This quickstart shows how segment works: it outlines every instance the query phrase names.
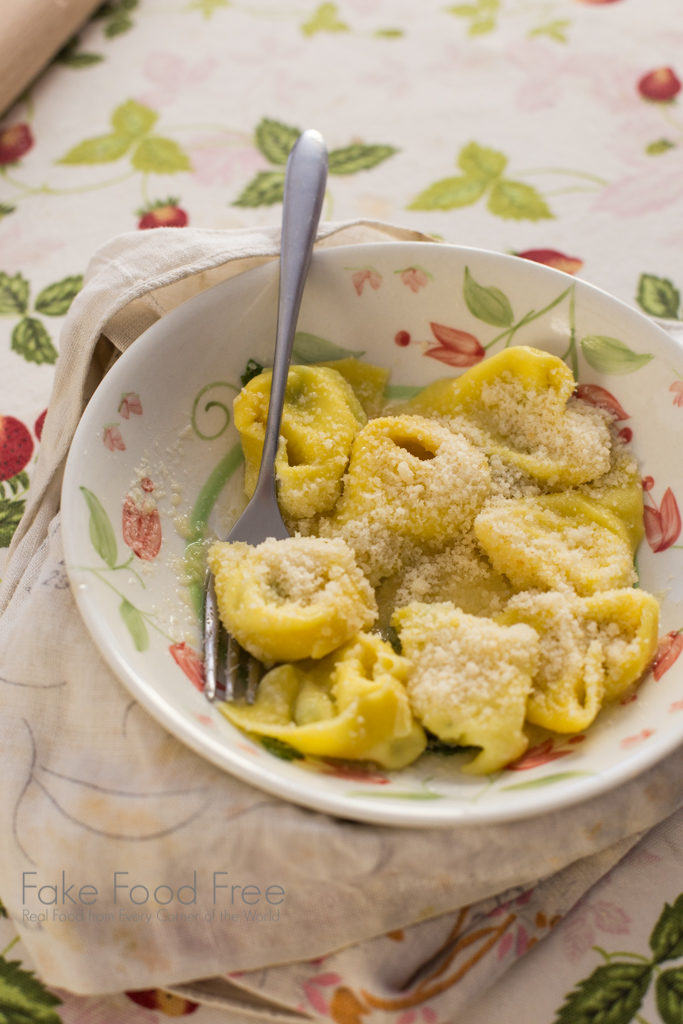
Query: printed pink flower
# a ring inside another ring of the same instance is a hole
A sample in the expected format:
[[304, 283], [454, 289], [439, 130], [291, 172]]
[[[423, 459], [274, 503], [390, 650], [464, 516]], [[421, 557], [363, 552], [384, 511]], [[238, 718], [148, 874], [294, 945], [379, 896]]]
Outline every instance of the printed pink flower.
[[583, 266], [583, 260], [577, 257], [572, 257], [555, 250], [549, 249], [532, 249], [521, 252], [514, 253], [518, 257], [542, 264], [565, 272], [572, 275], [576, 274]]
[[592, 908], [596, 925], [600, 930], [612, 934], [628, 934], [631, 920], [624, 910], [613, 903], [603, 900], [592, 904]]
[[[660, 506], [644, 506], [644, 522], [646, 537], [651, 549], [656, 553], [663, 551], [672, 546], [680, 535], [682, 524], [678, 505], [671, 489], [667, 488], [662, 499]], [[646, 489], [644, 480], [642, 486]]]
[[138, 97], [142, 103], [155, 109], [160, 106], [170, 104], [175, 101], [178, 95], [187, 88], [203, 82], [211, 76], [218, 65], [216, 57], [209, 57], [191, 64], [178, 55], [167, 52], [157, 52], [149, 55], [146, 60], [143, 69], [144, 76], [152, 83], [153, 88], [148, 92]]
[[375, 271], [371, 269], [362, 269], [352, 274], [352, 283], [359, 297], [363, 292], [366, 281], [374, 291], [380, 288], [382, 277]]
[[[176, 663], [199, 692], [203, 692], [204, 686], [204, 665], [203, 661], [195, 650], [185, 642], [180, 642], [170, 646], [169, 651]], [[208, 719], [206, 724], [212, 724], [212, 720]]]
[[302, 986], [304, 992], [312, 1008], [326, 1018], [329, 1013], [328, 1001], [320, 990], [309, 982], [304, 982]]
[[126, 393], [122, 395], [122, 399], [118, 409], [119, 415], [128, 420], [131, 414], [142, 415], [143, 411], [142, 405], [138, 393]]
[[187, 147], [191, 153], [194, 180], [199, 184], [205, 186], [223, 186], [228, 187], [241, 182], [245, 183], [255, 176], [259, 171], [273, 170], [261, 153], [250, 144], [246, 143], [243, 136], [238, 133], [203, 134], [193, 137]]
[[683, 381], [677, 380], [670, 385], [669, 389], [675, 396], [673, 400], [673, 404], [678, 407], [683, 407]]
[[400, 273], [401, 282], [408, 287], [414, 294], [427, 285], [429, 279], [427, 274], [422, 268], [416, 267], [411, 267], [404, 270]]
[[148, 477], [141, 481], [141, 488], [145, 493], [141, 495], [137, 488], [127, 495], [123, 503], [122, 526], [124, 542], [132, 549], [136, 556], [144, 560], [152, 560], [159, 552], [162, 540], [160, 516], [154, 498], [150, 495], [154, 485]]
[[671, 631], [659, 639], [657, 650], [652, 665], [652, 670], [655, 680], [659, 680], [677, 660], [683, 649], [683, 634], [679, 631]]
[[594, 209], [608, 211], [617, 216], [624, 217], [638, 216], [661, 210], [680, 200], [683, 195], [683, 177], [680, 159], [675, 158], [677, 151], [673, 150], [671, 159], [667, 158], [666, 163], [654, 167], [650, 165], [640, 173], [621, 178], [603, 188], [596, 200]]
[[509, 770], [518, 771], [531, 769], [568, 755], [573, 752], [570, 750], [554, 750], [554, 741], [551, 737], [541, 743], [528, 749], [522, 757], [511, 763], [507, 766]]
[[575, 396], [590, 405], [604, 410], [610, 413], [616, 421], [626, 420], [630, 418], [618, 401], [612, 394], [603, 387], [593, 384], [580, 384], [576, 389]]
[[644, 741], [654, 734], [654, 730], [648, 729], [644, 729], [639, 733], [625, 738], [621, 741], [620, 746], [625, 749], [627, 749]]
[[112, 452], [117, 450], [124, 451], [127, 449], [118, 426], [118, 424], [106, 424], [104, 430], [103, 441], [105, 446]]
[[669, 710], [670, 713], [679, 711], [683, 710], [683, 700], [679, 700], [681, 701], [674, 702], [670, 705]]
[[451, 366], [458, 367], [471, 367], [483, 359], [485, 355], [485, 350], [476, 337], [460, 330], [432, 322], [430, 327], [439, 344], [427, 350], [424, 354]]
[[638, 91], [642, 97], [648, 100], [658, 102], [669, 102], [681, 91], [682, 85], [674, 71], [669, 67], [663, 67], [654, 70], [643, 76], [638, 83]]
[[32, 148], [34, 142], [30, 127], [26, 124], [16, 124], [0, 129], [0, 165], [6, 165], [16, 162]]

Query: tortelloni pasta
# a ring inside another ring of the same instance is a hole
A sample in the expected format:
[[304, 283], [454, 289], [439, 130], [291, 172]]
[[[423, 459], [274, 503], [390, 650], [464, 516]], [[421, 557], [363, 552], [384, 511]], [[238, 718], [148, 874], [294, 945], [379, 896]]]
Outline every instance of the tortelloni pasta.
[[283, 541], [268, 540], [255, 547], [240, 543], [216, 543], [209, 549], [208, 561], [215, 578], [216, 597], [220, 616], [227, 629], [245, 649], [266, 664], [322, 657], [346, 642], [360, 630], [370, 626], [378, 616], [374, 593], [354, 561], [353, 554], [343, 541], [314, 538], [291, 538]]
[[262, 678], [254, 705], [224, 704], [220, 708], [232, 723], [251, 733], [278, 739], [304, 754], [355, 760], [371, 760], [388, 769], [399, 769], [415, 760], [426, 748], [426, 735], [413, 716], [404, 683], [410, 668], [408, 660], [395, 654], [391, 647], [377, 636], [361, 633], [347, 644], [321, 660], [308, 660], [276, 667]]
[[[332, 509], [341, 491], [341, 483], [354, 437], [368, 419], [350, 384], [340, 373], [330, 367], [292, 366], [289, 371], [276, 467], [279, 484], [279, 501], [284, 514], [298, 518], [310, 517]], [[245, 458], [245, 491], [250, 498], [256, 486], [265, 436], [272, 372], [268, 369], [248, 382], [234, 401], [234, 423], [240, 435]]]
[[414, 666], [407, 683], [413, 711], [424, 726], [444, 741], [459, 745], [480, 747], [482, 751], [462, 770], [475, 774], [497, 771], [522, 754], [529, 743], [523, 731], [527, 702], [539, 657], [539, 639], [535, 630], [525, 625], [502, 626], [487, 618], [467, 615], [448, 602], [429, 604], [416, 602], [394, 612], [393, 623], [399, 634], [403, 650]]
[[353, 444], [343, 495], [332, 517], [319, 525], [322, 535], [340, 535], [354, 548], [359, 563], [374, 584], [399, 566], [402, 552], [401, 539], [440, 546], [470, 527], [490, 490], [490, 473], [486, 457], [465, 438], [432, 421], [416, 416], [376, 418], [360, 431]]
[[489, 455], [494, 455], [544, 484], [573, 486], [594, 479], [608, 470], [610, 463], [610, 435], [603, 412], [571, 398], [575, 385], [572, 373], [563, 361], [552, 355], [523, 345], [507, 349], [472, 368], [460, 377], [438, 381], [428, 386], [405, 407], [405, 411], [445, 419], [454, 418], [453, 428], [467, 430], [469, 424], [479, 431], [479, 442]]
[[495, 621], [507, 625], [523, 623], [535, 628], [540, 637], [540, 660], [527, 708], [527, 721], [558, 732], [578, 732], [591, 724], [604, 702], [621, 698], [646, 670], [656, 650], [658, 626], [658, 605], [654, 597], [640, 590], [620, 588], [581, 598], [566, 592], [523, 593], [511, 599], [506, 610]]

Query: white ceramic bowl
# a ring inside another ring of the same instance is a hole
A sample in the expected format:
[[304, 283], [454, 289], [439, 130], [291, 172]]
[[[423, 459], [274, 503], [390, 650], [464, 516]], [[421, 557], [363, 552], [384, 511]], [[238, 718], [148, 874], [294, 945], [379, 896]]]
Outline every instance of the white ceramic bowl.
[[[390, 368], [392, 395], [405, 396], [440, 376], [458, 374], [467, 363], [499, 350], [507, 341], [539, 347], [566, 358], [578, 368], [579, 382], [598, 384], [617, 400], [643, 474], [653, 481], [647, 493], [649, 536], [637, 554], [642, 586], [662, 599], [661, 632], [669, 651], [630, 702], [605, 709], [582, 740], [550, 738], [530, 751], [517, 767], [488, 778], [471, 778], [459, 771], [461, 756], [426, 755], [402, 772], [387, 773], [311, 759], [283, 761], [232, 727], [197, 688], [198, 621], [181, 577], [187, 544], [204, 526], [223, 537], [244, 501], [238, 439], [231, 418], [232, 401], [249, 360], [270, 364], [276, 321], [277, 263], [264, 266], [197, 295], [147, 331], [113, 367], [86, 408], [71, 449], [62, 492], [64, 546], [75, 598], [93, 639], [115, 674], [141, 704], [178, 738], [222, 768], [277, 796], [346, 818], [408, 826], [440, 826], [526, 817], [594, 796], [636, 775], [683, 741], [683, 658], [675, 662], [683, 620], [683, 556], [676, 498], [683, 499], [683, 469], [675, 441], [683, 425], [683, 350], [667, 334], [634, 310], [593, 287], [557, 271], [510, 256], [438, 244], [386, 243], [324, 251], [314, 255], [300, 317], [295, 362], [339, 358], [350, 353]], [[153, 557], [141, 559], [129, 549], [130, 542]], [[146, 500], [147, 516], [141, 519], [134, 509]], [[137, 483], [135, 500], [126, 498]]]

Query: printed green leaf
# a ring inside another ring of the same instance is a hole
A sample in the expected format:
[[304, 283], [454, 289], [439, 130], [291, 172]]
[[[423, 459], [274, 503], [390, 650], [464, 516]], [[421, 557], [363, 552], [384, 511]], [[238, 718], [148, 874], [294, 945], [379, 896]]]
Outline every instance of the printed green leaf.
[[414, 201], [409, 205], [408, 209], [430, 210], [439, 209], [445, 210], [462, 207], [475, 203], [484, 193], [488, 185], [487, 181], [464, 176], [460, 176], [439, 180], [420, 193]]
[[124, 597], [119, 608], [121, 617], [130, 634], [136, 649], [141, 652], [145, 651], [149, 646], [149, 637], [146, 625], [144, 619], [138, 609], [134, 606]]
[[83, 275], [73, 275], [47, 287], [41, 291], [36, 300], [35, 307], [37, 311], [50, 316], [63, 316], [68, 310], [73, 300], [83, 286]]
[[401, 385], [388, 385], [384, 391], [384, 396], [391, 400], [408, 400], [414, 397], [423, 390], [423, 386]]
[[0, 220], [16, 211], [16, 207], [6, 203], [0, 203]]
[[329, 2], [319, 5], [309, 20], [301, 25], [301, 30], [304, 35], [309, 37], [321, 31], [337, 33], [350, 31], [349, 25], [339, 20], [337, 4]]
[[117, 556], [117, 544], [113, 528], [108, 514], [95, 494], [86, 487], [80, 487], [90, 512], [89, 525], [89, 530], [91, 541], [96, 552], [110, 568], [116, 566]]
[[133, 154], [132, 163], [137, 170], [159, 174], [170, 174], [192, 170], [190, 161], [187, 155], [175, 141], [157, 136], [152, 136], [142, 140]]
[[490, 212], [505, 219], [526, 220], [537, 221], [543, 219], [553, 219], [554, 215], [551, 211], [542, 197], [534, 187], [518, 182], [503, 180], [495, 182], [488, 201], [488, 208]]
[[390, 145], [373, 145], [353, 144], [346, 147], [330, 151], [328, 159], [328, 169], [330, 174], [335, 175], [353, 174], [363, 170], [367, 170], [374, 167], [399, 151]]
[[250, 358], [246, 365], [244, 373], [240, 375], [242, 387], [246, 387], [250, 380], [259, 375], [263, 372], [264, 367], [255, 360]]
[[24, 511], [25, 503], [24, 499], [12, 500], [0, 497], [0, 548], [8, 547], [12, 537], [20, 521]]
[[38, 364], [55, 364], [57, 357], [57, 352], [53, 345], [49, 334], [41, 321], [34, 318], [25, 317], [14, 327], [11, 337], [11, 349], [28, 361]]
[[468, 35], [475, 36], [486, 34], [494, 30], [496, 26], [496, 20], [493, 16], [489, 15], [481, 18], [474, 19], [471, 24], [468, 31]]
[[32, 972], [22, 969], [20, 961], [10, 961], [0, 958], [0, 1020], [5, 1024], [61, 1024], [61, 1018], [54, 1008], [62, 1003], [61, 999], [47, 990], [43, 984]]
[[645, 153], [649, 155], [660, 155], [671, 149], [676, 148], [676, 143], [675, 143], [665, 137], [647, 144], [645, 148]]
[[128, 135], [111, 134], [85, 140], [71, 149], [57, 162], [61, 164], [95, 164], [116, 161], [127, 153], [133, 141]]
[[188, 11], [197, 10], [201, 12], [206, 20], [209, 20], [219, 8], [227, 8], [231, 5], [229, 0], [191, 0], [184, 9]]
[[319, 362], [327, 362], [351, 357], [360, 358], [364, 355], [364, 351], [350, 350], [320, 337], [304, 332], [296, 332], [293, 345], [293, 359], [301, 363], [309, 364]]
[[641, 368], [653, 359], [652, 354], [638, 354], [629, 348], [620, 340], [606, 336], [590, 335], [584, 337], [581, 341], [581, 349], [586, 360], [594, 369], [608, 374], [619, 375], [633, 372]]
[[683, 892], [672, 906], [666, 903], [650, 937], [649, 944], [652, 950], [655, 962], [659, 963], [666, 960], [674, 959], [683, 956]]
[[263, 747], [273, 755], [283, 760], [290, 761], [304, 759], [304, 755], [289, 744], [274, 737], [259, 736], [258, 739]]
[[268, 118], [263, 118], [257, 127], [255, 133], [255, 141], [262, 154], [272, 163], [276, 165], [285, 165], [290, 151], [300, 134], [299, 129]]
[[480, 146], [473, 141], [462, 149], [458, 158], [458, 165], [465, 173], [467, 177], [489, 182], [500, 176], [503, 172], [507, 164], [507, 159], [503, 153], [489, 148]]
[[118, 13], [113, 16], [105, 27], [104, 33], [107, 38], [113, 38], [126, 32], [134, 27], [134, 22], [126, 13]]
[[120, 105], [112, 114], [111, 123], [117, 134], [138, 138], [149, 132], [158, 119], [158, 114], [150, 108], [134, 100], [129, 100]]
[[679, 1024], [683, 1019], [683, 968], [665, 970], [657, 979], [656, 986], [656, 1005], [664, 1024]]
[[641, 1005], [651, 979], [652, 968], [650, 964], [616, 962], [599, 967], [571, 993], [567, 997], [565, 1003], [557, 1012], [555, 1024], [596, 1024], [599, 1020], [603, 1024], [630, 1024]]
[[641, 274], [639, 281], [636, 299], [643, 310], [650, 315], [665, 318], [677, 319], [680, 302], [680, 292], [669, 279], [661, 278], [648, 274]]
[[388, 28], [378, 29], [374, 31], [373, 36], [377, 38], [384, 38], [389, 39], [400, 38], [405, 35], [404, 30], [397, 28]]
[[256, 207], [273, 205], [282, 202], [283, 198], [285, 176], [284, 171], [265, 171], [258, 173], [254, 179], [249, 183], [232, 205], [242, 207]]
[[507, 297], [501, 290], [493, 286], [485, 287], [476, 282], [466, 266], [464, 280], [464, 297], [468, 308], [473, 315], [487, 324], [498, 327], [508, 327], [513, 323], [514, 317], [513, 310]]
[[12, 277], [0, 271], [0, 316], [12, 316], [25, 314], [27, 308], [29, 292], [29, 283], [19, 272]]
[[94, 53], [78, 52], [79, 39], [78, 36], [73, 36], [65, 45], [57, 55], [55, 61], [69, 67], [77, 69], [86, 67], [105, 60], [102, 55]]
[[5, 907], [1, 900], [0, 901], [0, 918], [8, 918], [8, 915]]
[[560, 43], [568, 43], [568, 38], [565, 31], [571, 26], [571, 21], [564, 19], [556, 19], [548, 23], [542, 24], [531, 30], [528, 34], [530, 38], [534, 38], [542, 36], [546, 36]]
[[510, 791], [523, 790], [542, 787], [576, 777], [593, 775], [594, 773], [580, 770], [555, 773], [536, 779], [532, 779], [528, 781], [507, 786], [501, 788], [506, 791]]

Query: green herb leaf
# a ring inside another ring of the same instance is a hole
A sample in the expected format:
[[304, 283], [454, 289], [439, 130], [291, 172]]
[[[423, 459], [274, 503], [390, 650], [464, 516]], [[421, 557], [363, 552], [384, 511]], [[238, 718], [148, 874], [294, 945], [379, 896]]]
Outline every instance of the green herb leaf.
[[417, 196], [415, 200], [409, 205], [408, 209], [419, 209], [426, 210], [441, 209], [445, 210], [462, 207], [475, 203], [484, 193], [488, 185], [487, 181], [465, 176], [447, 178], [437, 181]]
[[513, 310], [507, 297], [501, 290], [493, 286], [485, 287], [476, 282], [466, 266], [464, 281], [464, 296], [467, 307], [474, 316], [486, 323], [498, 327], [507, 327], [513, 324], [514, 317]]
[[495, 183], [491, 192], [487, 205], [490, 212], [505, 219], [537, 221], [543, 219], [553, 219], [554, 215], [536, 189], [523, 183], [506, 180], [502, 180]]
[[285, 742], [273, 737], [259, 736], [257, 738], [265, 749], [273, 755], [283, 760], [290, 761], [304, 759], [304, 755], [293, 747]]
[[19, 272], [12, 277], [0, 271], [0, 316], [12, 316], [25, 314], [27, 308], [29, 292], [29, 283]]
[[66, 52], [66, 48], [54, 59], [61, 64], [76, 69], [81, 69], [101, 62], [105, 59], [104, 56], [96, 53], [80, 52]]
[[399, 28], [388, 28], [376, 29], [372, 35], [377, 38], [384, 38], [389, 39], [400, 38], [405, 35], [404, 30]]
[[117, 134], [138, 138], [149, 132], [158, 119], [158, 114], [152, 109], [134, 100], [128, 100], [115, 109], [111, 118], [111, 123]]
[[665, 970], [657, 979], [656, 986], [656, 1005], [664, 1024], [679, 1024], [683, 1019], [683, 968]]
[[268, 206], [283, 202], [285, 171], [260, 171], [256, 176], [246, 187], [232, 205], [242, 207], [253, 207]]
[[650, 964], [636, 964], [616, 962], [598, 968], [571, 993], [557, 1013], [555, 1024], [594, 1024], [598, 1021], [608, 1024], [630, 1024], [641, 1005], [651, 979], [652, 968]]
[[16, 207], [6, 203], [0, 203], [0, 220], [16, 211]]
[[157, 136], [152, 136], [142, 140], [132, 156], [132, 164], [138, 170], [149, 173], [164, 174], [170, 174], [193, 170], [188, 156], [175, 141]]
[[350, 350], [320, 337], [304, 332], [296, 332], [293, 345], [293, 359], [301, 363], [329, 362], [350, 357], [360, 358], [364, 355], [364, 351]]
[[646, 154], [651, 155], [660, 155], [671, 149], [676, 148], [676, 144], [670, 140], [665, 138], [662, 138], [646, 145], [645, 150]]
[[350, 31], [349, 26], [338, 19], [338, 9], [336, 3], [321, 3], [309, 20], [301, 25], [301, 30], [304, 35], [309, 37], [321, 31], [336, 33]]
[[465, 173], [467, 177], [482, 181], [491, 182], [502, 174], [507, 164], [507, 159], [503, 153], [489, 148], [480, 146], [473, 141], [462, 149], [458, 158], [458, 165]]
[[68, 151], [57, 163], [64, 164], [93, 164], [111, 162], [118, 160], [127, 153], [133, 141], [128, 135], [114, 133], [107, 135], [101, 136], [85, 140]]
[[34, 318], [25, 317], [14, 327], [11, 337], [11, 349], [28, 361], [38, 364], [55, 364], [57, 357], [57, 352], [53, 345], [49, 334], [41, 321]]
[[124, 597], [119, 608], [121, 617], [129, 632], [135, 646], [136, 650], [142, 652], [148, 649], [149, 645], [149, 636], [144, 619], [138, 609], [134, 606]]
[[25, 503], [24, 499], [12, 500], [6, 498], [0, 497], [0, 548], [8, 547], [24, 512]]
[[73, 275], [47, 287], [41, 291], [36, 300], [35, 307], [37, 311], [50, 316], [61, 316], [65, 315], [75, 297], [81, 289], [83, 284], [83, 275]]
[[570, 21], [566, 19], [556, 19], [548, 23], [542, 24], [531, 30], [528, 33], [529, 38], [536, 38], [544, 35], [561, 43], [567, 43], [568, 39], [566, 31], [571, 25]]
[[590, 335], [584, 337], [581, 341], [581, 348], [584, 356], [589, 365], [601, 372], [614, 375], [620, 375], [633, 372], [641, 368], [653, 359], [652, 354], [638, 354], [629, 348], [620, 340], [606, 336]]
[[478, 18], [473, 20], [468, 31], [468, 35], [475, 36], [486, 34], [494, 30], [496, 26], [496, 20], [493, 16], [489, 15], [487, 16]]
[[648, 274], [641, 274], [639, 281], [636, 299], [643, 310], [650, 315], [666, 318], [677, 319], [681, 299], [680, 292], [669, 279], [663, 278]]
[[198, 10], [202, 13], [205, 19], [208, 21], [219, 8], [227, 8], [231, 6], [229, 0], [191, 0], [184, 9], [188, 11]]
[[26, 1024], [30, 1022], [37, 1024], [61, 1024], [61, 1018], [53, 1008], [61, 1004], [62, 1000], [48, 990], [32, 971], [23, 970], [20, 961], [10, 961], [0, 958], [0, 1018], [4, 1024]]
[[342, 175], [353, 174], [359, 171], [373, 168], [396, 153], [397, 149], [388, 145], [372, 145], [355, 144], [342, 148], [333, 150], [329, 153], [328, 164], [329, 173], [333, 175]]
[[253, 359], [249, 359], [246, 365], [244, 373], [240, 377], [243, 388], [255, 377], [259, 375], [263, 372], [263, 366]]
[[683, 894], [681, 894], [672, 906], [666, 903], [650, 937], [649, 944], [657, 963], [683, 956]]
[[257, 127], [255, 133], [255, 141], [262, 154], [272, 163], [276, 165], [285, 165], [290, 151], [300, 134], [300, 129], [285, 125], [280, 122], [266, 118], [263, 118]]
[[89, 525], [89, 530], [91, 541], [96, 552], [110, 568], [116, 565], [117, 559], [117, 544], [113, 528], [107, 512], [95, 494], [86, 487], [80, 487], [90, 512]]

